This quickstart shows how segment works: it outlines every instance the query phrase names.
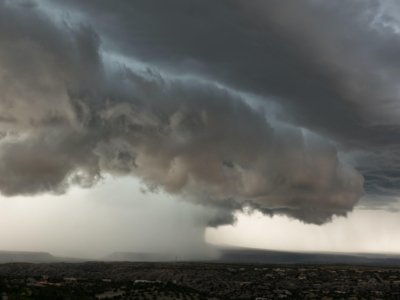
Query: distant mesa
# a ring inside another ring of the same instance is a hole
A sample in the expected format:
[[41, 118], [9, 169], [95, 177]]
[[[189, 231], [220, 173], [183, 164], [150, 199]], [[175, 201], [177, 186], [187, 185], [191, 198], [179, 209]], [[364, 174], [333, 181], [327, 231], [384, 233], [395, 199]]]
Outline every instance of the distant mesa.
[[44, 252], [34, 252], [14, 251], [0, 251], [0, 263], [19, 262], [35, 263], [48, 262], [52, 262], [56, 260], [54, 256], [53, 257], [50, 253]]
[[172, 261], [176, 260], [176, 256], [172, 254], [154, 253], [134, 252], [115, 252], [103, 258], [104, 261], [109, 261], [120, 262], [124, 261], [129, 262], [165, 262]]
[[[207, 260], [198, 259], [194, 261], [203, 261], [229, 263], [250, 263], [273, 264], [334, 264], [357, 265], [380, 265], [385, 266], [387, 265], [400, 266], [400, 255], [380, 254], [350, 253], [298, 252], [275, 251], [271, 250], [232, 247], [221, 247], [217, 249], [220, 254], [219, 258]], [[186, 260], [178, 257], [173, 254], [149, 253], [123, 252], [115, 252], [103, 258], [104, 261], [115, 262], [165, 262], [184, 261]]]
[[0, 264], [7, 263], [55, 263], [59, 262], [74, 263], [89, 261], [122, 262], [173, 262], [196, 261], [224, 263], [250, 263], [273, 264], [325, 264], [364, 265], [387, 266], [400, 266], [400, 255], [392, 254], [377, 254], [355, 253], [291, 252], [257, 249], [233, 247], [220, 247], [216, 249], [219, 253], [219, 257], [211, 259], [187, 259], [180, 257], [173, 253], [157, 253], [135, 252], [115, 252], [97, 260], [93, 260], [73, 258], [57, 257], [45, 252], [0, 251]]
[[60, 262], [73, 263], [89, 261], [88, 259], [73, 258], [65, 257], [57, 257], [47, 252], [41, 252], [19, 251], [0, 251], [0, 264], [9, 263], [53, 263]]
[[356, 265], [398, 266], [400, 266], [400, 255], [394, 254], [343, 253], [311, 252], [292, 252], [245, 248], [233, 247], [228, 247], [224, 248], [220, 248], [220, 257], [218, 261], [228, 263], [253, 263], [276, 264], [333, 264]]

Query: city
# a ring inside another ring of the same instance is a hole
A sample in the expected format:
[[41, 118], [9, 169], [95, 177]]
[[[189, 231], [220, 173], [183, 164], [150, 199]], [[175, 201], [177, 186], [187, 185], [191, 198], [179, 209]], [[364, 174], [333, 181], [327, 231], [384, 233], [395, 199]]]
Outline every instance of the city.
[[194, 263], [130, 263], [126, 262], [116, 263], [89, 262], [73, 264], [58, 263], [48, 264], [25, 264], [17, 263], [0, 265], [0, 289], [3, 300], [26, 299], [216, 299], [259, 299], [374, 299], [400, 299], [400, 268], [326, 265], [274, 265], [252, 264]]

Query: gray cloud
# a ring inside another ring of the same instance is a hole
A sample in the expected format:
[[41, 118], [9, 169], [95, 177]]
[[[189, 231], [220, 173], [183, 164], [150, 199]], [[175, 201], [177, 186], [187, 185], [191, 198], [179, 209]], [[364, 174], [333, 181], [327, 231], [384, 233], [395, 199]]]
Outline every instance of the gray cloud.
[[[398, 125], [397, 116], [396, 64], [397, 34], [382, 21], [381, 6], [372, 1], [352, 1], [344, 5], [337, 2], [309, 1], [293, 2], [189, 1], [105, 1], [37, 1], [38, 5], [18, 5], [2, 0], [0, 4], [0, 120], [3, 130], [0, 142], [0, 175], [0, 189], [5, 195], [63, 192], [73, 183], [91, 187], [103, 174], [136, 175], [151, 189], [160, 188], [170, 193], [182, 195], [187, 200], [220, 208], [221, 214], [210, 219], [209, 224], [216, 225], [233, 222], [232, 211], [248, 206], [270, 214], [285, 214], [305, 221], [319, 224], [327, 221], [334, 215], [344, 215], [354, 207], [363, 192], [363, 177], [365, 191], [371, 194], [396, 194], [398, 177], [396, 170]], [[269, 112], [249, 104], [250, 92], [284, 108], [277, 121]], [[118, 66], [109, 55], [135, 60], [151, 67], [147, 71], [136, 69], [129, 64]], [[49, 13], [52, 9], [69, 11], [74, 17], [57, 23]], [[83, 25], [75, 25], [75, 18], [82, 19]], [[78, 6], [81, 14], [75, 17]]]
[[336, 142], [342, 153], [362, 151], [361, 157], [353, 159], [354, 165], [365, 177], [366, 192], [377, 194], [396, 194], [398, 177], [396, 170], [398, 166], [399, 112], [397, 83], [399, 78], [398, 55], [400, 46], [398, 37], [400, 6], [394, 1], [314, 1], [308, 0], [291, 2], [285, 1], [195, 1], [171, 0], [162, 2], [142, 0], [109, 2], [105, 1], [87, 2], [57, 0], [56, 4], [68, 9], [80, 7], [89, 22], [103, 34], [105, 47], [128, 57], [132, 56], [179, 74], [196, 74], [219, 82], [238, 90], [248, 91], [277, 102], [285, 108], [285, 113], [280, 116], [281, 120], [305, 127]]

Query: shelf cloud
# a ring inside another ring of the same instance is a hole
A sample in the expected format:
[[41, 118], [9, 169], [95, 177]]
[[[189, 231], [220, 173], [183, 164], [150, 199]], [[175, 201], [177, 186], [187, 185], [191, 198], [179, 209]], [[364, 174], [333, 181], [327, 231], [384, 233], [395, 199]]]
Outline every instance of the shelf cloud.
[[398, 55], [400, 48], [396, 15], [397, 3], [388, 1], [332, 1], [306, 0], [293, 2], [283, 1], [140, 0], [126, 1], [0, 1], [0, 191], [8, 196], [44, 193], [63, 193], [73, 184], [91, 188], [103, 175], [134, 176], [140, 179], [146, 189], [164, 191], [194, 203], [218, 209], [220, 213], [209, 218], [209, 226], [234, 223], [233, 212], [247, 208], [258, 210], [266, 214], [282, 214], [310, 223], [323, 224], [335, 215], [344, 216], [356, 206], [361, 197], [397, 196], [399, 187], [399, 153]]

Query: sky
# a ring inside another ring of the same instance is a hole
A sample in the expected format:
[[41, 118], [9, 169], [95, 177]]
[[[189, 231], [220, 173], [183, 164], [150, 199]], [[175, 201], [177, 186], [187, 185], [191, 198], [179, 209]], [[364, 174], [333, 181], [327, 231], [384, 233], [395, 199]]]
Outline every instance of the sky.
[[0, 0], [0, 249], [46, 251], [65, 256], [101, 257], [113, 251], [163, 252], [195, 257], [215, 255], [210, 244], [217, 244], [297, 251], [321, 251], [399, 253], [398, 233], [400, 182], [400, 101], [399, 97], [400, 5], [396, 0], [303, 0], [297, 1], [267, 0], [114, 0]]

